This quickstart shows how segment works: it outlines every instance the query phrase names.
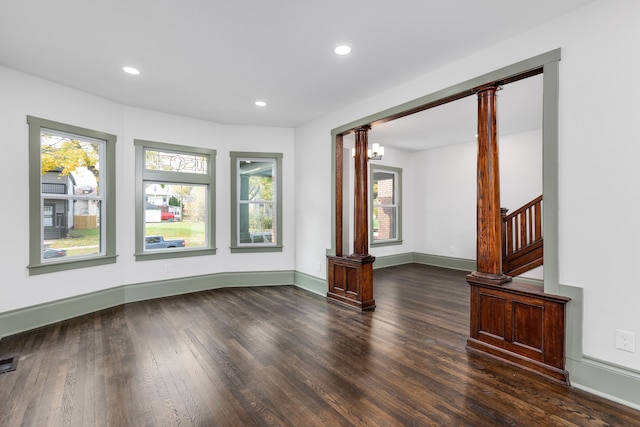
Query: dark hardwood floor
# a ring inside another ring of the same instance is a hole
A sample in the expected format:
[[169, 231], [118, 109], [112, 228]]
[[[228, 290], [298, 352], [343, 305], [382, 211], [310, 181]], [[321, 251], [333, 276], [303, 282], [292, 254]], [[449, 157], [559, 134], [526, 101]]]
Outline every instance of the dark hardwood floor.
[[124, 305], [1, 339], [0, 360], [14, 355], [18, 361], [17, 370], [0, 375], [0, 426], [249, 426], [254, 425], [327, 426], [640, 426], [640, 412], [575, 389], [564, 387], [502, 363], [468, 353], [465, 348], [469, 330], [469, 289], [463, 272], [413, 264], [374, 271], [376, 310], [362, 314], [292, 286], [223, 289]]

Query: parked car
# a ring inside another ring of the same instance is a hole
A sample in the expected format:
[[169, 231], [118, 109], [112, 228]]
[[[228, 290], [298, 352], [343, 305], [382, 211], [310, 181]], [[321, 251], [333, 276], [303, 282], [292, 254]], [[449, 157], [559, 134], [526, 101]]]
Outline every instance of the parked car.
[[161, 220], [165, 221], [172, 221], [175, 219], [175, 215], [173, 213], [169, 212], [161, 212]]
[[165, 240], [163, 236], [157, 235], [150, 236], [145, 236], [145, 249], [155, 249], [174, 248], [178, 248], [185, 247], [185, 240], [178, 239], [174, 240]]
[[65, 257], [67, 254], [66, 250], [64, 249], [48, 248], [44, 248], [43, 251], [43, 258], [45, 259], [61, 257]]

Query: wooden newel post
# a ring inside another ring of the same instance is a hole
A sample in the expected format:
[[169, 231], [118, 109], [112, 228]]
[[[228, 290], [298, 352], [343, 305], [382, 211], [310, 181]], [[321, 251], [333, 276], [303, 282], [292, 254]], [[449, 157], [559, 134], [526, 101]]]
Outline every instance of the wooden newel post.
[[[505, 223], [505, 219], [509, 210], [510, 209], [502, 207], [500, 208], [501, 220], [501, 245], [503, 261], [507, 254], [507, 247], [506, 245], [507, 239], [506, 237], [507, 231]], [[504, 264], [503, 266], [503, 272], [504, 270]]]
[[502, 267], [502, 220], [500, 206], [500, 178], [498, 148], [497, 115], [497, 92], [500, 88], [496, 83], [476, 88], [478, 99], [478, 133], [477, 186], [477, 265], [476, 270], [468, 276], [468, 280], [491, 284], [499, 284], [511, 281], [510, 277], [503, 274]]
[[[368, 253], [368, 158], [367, 151], [369, 126], [363, 126], [353, 130], [355, 134], [354, 205], [354, 252], [347, 257], [342, 256], [341, 252], [336, 251], [336, 256], [328, 256], [328, 299], [362, 310], [375, 310], [375, 301], [373, 297], [373, 263], [376, 259]], [[336, 235], [342, 235], [342, 221], [336, 218]], [[335, 183], [342, 182], [342, 177], [337, 175]], [[342, 174], [341, 167], [335, 174]], [[341, 244], [336, 243], [336, 247], [341, 248]], [[342, 203], [337, 199], [335, 203]]]

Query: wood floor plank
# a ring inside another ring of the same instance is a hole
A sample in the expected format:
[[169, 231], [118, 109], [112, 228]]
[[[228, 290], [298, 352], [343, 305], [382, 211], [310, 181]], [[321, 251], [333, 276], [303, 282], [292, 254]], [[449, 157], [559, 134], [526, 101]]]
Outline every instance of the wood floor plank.
[[466, 351], [466, 341], [469, 331], [469, 291], [464, 272], [413, 264], [374, 271], [375, 312], [360, 313], [293, 286], [220, 289], [123, 305], [9, 337], [0, 340], [0, 358], [14, 355], [20, 360], [16, 371], [0, 375], [0, 426], [9, 426], [356, 426], [640, 426], [640, 412], [590, 394], [553, 383], [530, 373]]

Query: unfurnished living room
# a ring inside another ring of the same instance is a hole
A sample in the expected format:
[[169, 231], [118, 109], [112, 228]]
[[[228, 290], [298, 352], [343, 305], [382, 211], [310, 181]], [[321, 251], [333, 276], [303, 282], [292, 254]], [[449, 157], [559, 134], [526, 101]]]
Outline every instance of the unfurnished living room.
[[303, 2], [120, 0], [99, 4], [79, 0], [0, 2], [0, 110], [7, 194], [0, 215], [5, 243], [0, 246], [0, 426], [248, 426], [252, 425], [457, 426], [640, 426], [640, 287], [637, 281], [640, 230], [637, 219], [640, 145], [636, 144], [640, 65], [633, 43], [640, 38], [640, 3], [630, 0], [515, 1], [511, 0]]

